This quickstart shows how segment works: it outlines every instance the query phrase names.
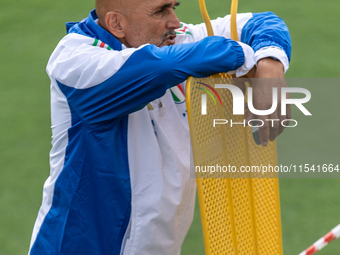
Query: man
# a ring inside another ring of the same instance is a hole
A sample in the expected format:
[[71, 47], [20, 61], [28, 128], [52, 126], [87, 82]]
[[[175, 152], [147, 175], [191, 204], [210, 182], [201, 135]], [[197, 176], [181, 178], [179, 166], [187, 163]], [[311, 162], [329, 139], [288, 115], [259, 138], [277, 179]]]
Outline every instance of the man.
[[[185, 89], [185, 80], [190, 76], [203, 77], [216, 73], [236, 70], [236, 75], [240, 76], [249, 72], [257, 61], [256, 77], [283, 77], [287, 69], [291, 46], [288, 30], [281, 19], [271, 13], [257, 14], [243, 14], [238, 17], [239, 35], [242, 41], [250, 45], [230, 40], [230, 16], [212, 21], [216, 36], [207, 38], [204, 25], [194, 26], [180, 23], [173, 10], [180, 4], [175, 0], [96, 0], [96, 10], [90, 12], [89, 17], [78, 23], [67, 24], [68, 34], [59, 43], [48, 62], [47, 71], [51, 79], [52, 147], [50, 154], [51, 173], [44, 186], [43, 201], [34, 228], [31, 241], [30, 254], [132, 254], [177, 255], [192, 220], [195, 194], [195, 180], [189, 176], [190, 142], [185, 104], [174, 102], [170, 89], [180, 84], [179, 91]], [[267, 109], [271, 107], [270, 95], [271, 88], [258, 85], [254, 100], [259, 109]], [[272, 140], [282, 131], [275, 127], [262, 133], [262, 144], [266, 145], [268, 138]]]

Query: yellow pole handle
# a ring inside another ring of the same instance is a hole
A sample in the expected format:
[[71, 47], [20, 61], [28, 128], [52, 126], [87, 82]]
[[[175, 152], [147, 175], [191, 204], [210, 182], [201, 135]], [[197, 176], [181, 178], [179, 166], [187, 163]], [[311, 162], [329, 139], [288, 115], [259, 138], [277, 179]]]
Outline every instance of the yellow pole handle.
[[199, 0], [199, 5], [201, 13], [201, 15], [206, 25], [207, 30], [208, 34], [208, 36], [213, 36], [214, 34], [211, 23], [210, 18], [207, 11], [206, 7], [205, 2], [204, 0]]
[[[239, 40], [237, 32], [237, 18], [238, 0], [232, 0], [231, 9], [231, 39], [238, 41]], [[209, 15], [205, 4], [205, 0], [199, 0], [199, 4], [201, 15], [206, 25], [208, 36], [213, 36], [214, 34], [211, 23]]]
[[237, 30], [237, 14], [238, 4], [238, 0], [232, 0], [231, 9], [231, 39], [238, 41], [239, 40]]

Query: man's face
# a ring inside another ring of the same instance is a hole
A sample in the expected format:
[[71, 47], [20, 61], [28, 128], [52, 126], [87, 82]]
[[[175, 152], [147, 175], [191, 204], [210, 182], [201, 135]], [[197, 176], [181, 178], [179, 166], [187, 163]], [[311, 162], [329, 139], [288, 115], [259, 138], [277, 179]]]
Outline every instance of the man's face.
[[180, 23], [174, 11], [175, 7], [180, 4], [175, 0], [136, 0], [138, 1], [131, 0], [135, 3], [127, 12], [127, 14], [122, 14], [125, 16], [124, 31], [125, 36], [124, 38], [126, 46], [131, 47], [138, 47], [146, 43], [153, 44], [159, 47], [166, 45], [171, 45], [175, 43], [176, 34], [174, 30], [180, 27]]

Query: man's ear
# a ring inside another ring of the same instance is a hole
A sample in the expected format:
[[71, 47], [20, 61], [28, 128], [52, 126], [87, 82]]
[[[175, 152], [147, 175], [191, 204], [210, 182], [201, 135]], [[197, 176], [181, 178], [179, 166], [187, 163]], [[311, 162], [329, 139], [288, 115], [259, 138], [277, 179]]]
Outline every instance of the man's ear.
[[117, 12], [107, 12], [105, 16], [105, 20], [106, 26], [109, 32], [115, 36], [117, 38], [123, 38], [125, 35], [122, 26], [122, 21], [124, 18], [124, 17], [121, 13]]

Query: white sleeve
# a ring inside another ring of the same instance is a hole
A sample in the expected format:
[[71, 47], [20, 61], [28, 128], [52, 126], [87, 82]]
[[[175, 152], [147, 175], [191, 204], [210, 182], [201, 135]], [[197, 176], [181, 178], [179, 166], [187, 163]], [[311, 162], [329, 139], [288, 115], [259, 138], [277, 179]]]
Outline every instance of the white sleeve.
[[243, 65], [236, 70], [236, 77], [240, 77], [245, 75], [254, 67], [256, 63], [253, 49], [248, 45], [241, 42], [238, 42], [242, 48], [245, 56], [245, 60]]
[[289, 63], [288, 58], [286, 54], [283, 49], [280, 48], [275, 46], [269, 46], [259, 49], [255, 54], [255, 62], [257, 63], [260, 59], [268, 57], [273, 57], [280, 61], [283, 64], [284, 68], [284, 72], [286, 72], [287, 71], [289, 67]]
[[[274, 45], [264, 45], [260, 48], [256, 47], [255, 52], [255, 63], [257, 63], [260, 59], [268, 57], [274, 58], [278, 60], [283, 64], [285, 72], [288, 70], [289, 64], [289, 60], [287, 54], [287, 47], [277, 45], [277, 41], [283, 38], [276, 38], [275, 35], [271, 35], [274, 28], [269, 26], [268, 29], [259, 34], [259, 30], [255, 36], [257, 37], [261, 36], [265, 37], [274, 36], [275, 41]], [[205, 24], [203, 23], [196, 25], [181, 23], [181, 27], [176, 30], [177, 35], [176, 40], [176, 44], [192, 42], [195, 42], [200, 40], [207, 36], [207, 32]], [[230, 29], [231, 15], [224, 16], [226, 17], [216, 19], [211, 21], [214, 32], [214, 35], [221, 36], [227, 38], [231, 38], [231, 27]], [[257, 14], [249, 13], [245, 13], [241, 14], [237, 14], [237, 27], [238, 37], [241, 42], [242, 34], [247, 32], [249, 37], [249, 31], [243, 31], [248, 21], [250, 20], [254, 21], [255, 19], [256, 24], [261, 24], [262, 20], [256, 20], [255, 16], [253, 16]], [[261, 14], [265, 15], [266, 13]], [[262, 38], [259, 40], [263, 40]], [[284, 47], [286, 50], [285, 52]]]

